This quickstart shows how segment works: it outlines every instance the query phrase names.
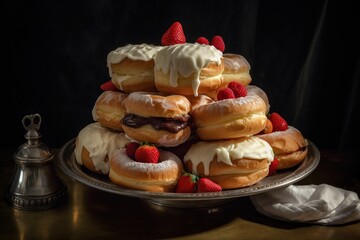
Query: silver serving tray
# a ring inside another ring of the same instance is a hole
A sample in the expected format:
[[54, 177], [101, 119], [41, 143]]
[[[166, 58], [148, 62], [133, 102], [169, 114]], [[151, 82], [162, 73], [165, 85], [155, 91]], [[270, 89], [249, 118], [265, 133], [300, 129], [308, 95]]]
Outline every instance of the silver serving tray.
[[79, 165], [76, 160], [74, 155], [75, 143], [76, 137], [64, 144], [60, 150], [56, 163], [65, 174], [78, 181], [88, 186], [104, 191], [116, 194], [144, 199], [149, 202], [168, 207], [210, 207], [222, 205], [237, 198], [257, 194], [290, 185], [304, 178], [315, 170], [320, 160], [320, 153], [317, 147], [311, 141], [307, 139], [308, 145], [308, 156], [297, 166], [288, 170], [279, 171], [274, 175], [266, 177], [258, 183], [248, 187], [231, 190], [225, 190], [220, 192], [198, 193], [159, 193], [128, 189], [117, 185], [111, 182], [108, 177], [98, 174], [92, 172]]

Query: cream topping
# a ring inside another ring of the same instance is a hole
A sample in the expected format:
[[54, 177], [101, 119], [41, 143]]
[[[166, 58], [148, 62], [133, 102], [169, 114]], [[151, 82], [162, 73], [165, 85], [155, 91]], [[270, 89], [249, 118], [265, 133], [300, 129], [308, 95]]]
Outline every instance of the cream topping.
[[107, 56], [107, 65], [109, 72], [110, 77], [112, 77], [112, 73], [111, 64], [117, 63], [121, 62], [124, 58], [128, 58], [134, 60], [151, 61], [149, 60], [154, 59], [155, 56], [158, 51], [164, 47], [160, 46], [157, 46], [150, 44], [142, 43], [144, 44], [128, 44], [124, 46], [118, 48], [110, 52]]
[[215, 48], [214, 46], [195, 43], [187, 43], [183, 44], [177, 44], [165, 47], [159, 51], [155, 58], [155, 70], [162, 70], [164, 74], [170, 74], [170, 86], [174, 87], [178, 87], [178, 78], [179, 74], [185, 77], [189, 77], [190, 75], [194, 73], [194, 79], [192, 79], [192, 89], [195, 97], [198, 95], [198, 90], [200, 83], [200, 78], [199, 78], [201, 69], [209, 65], [210, 62], [214, 62], [221, 65], [222, 52]]
[[79, 133], [77, 139], [77, 143], [74, 151], [77, 162], [82, 166], [82, 161], [81, 156], [82, 148], [85, 147], [89, 151], [89, 155], [92, 160], [96, 170], [98, 170], [105, 174], [109, 173], [109, 161], [105, 162], [104, 159], [108, 156], [110, 160], [112, 154], [117, 150], [123, 148], [130, 141], [126, 138], [124, 133], [116, 133], [112, 132], [105, 128], [101, 127], [99, 123], [95, 122], [97, 123], [92, 123], [83, 128]]
[[215, 156], [217, 156], [217, 161], [222, 162], [228, 165], [232, 166], [232, 160], [244, 158], [252, 159], [257, 160], [268, 159], [269, 163], [273, 161], [274, 155], [273, 151], [270, 145], [265, 141], [259, 138], [252, 136], [254, 137], [244, 138], [239, 141], [239, 139], [234, 140], [220, 141], [202, 141], [198, 142], [191, 146], [191, 147], [184, 157], [184, 162], [190, 160], [192, 163], [192, 172], [197, 175], [197, 166], [202, 162], [204, 166], [204, 171], [205, 175], [209, 175], [209, 167]]

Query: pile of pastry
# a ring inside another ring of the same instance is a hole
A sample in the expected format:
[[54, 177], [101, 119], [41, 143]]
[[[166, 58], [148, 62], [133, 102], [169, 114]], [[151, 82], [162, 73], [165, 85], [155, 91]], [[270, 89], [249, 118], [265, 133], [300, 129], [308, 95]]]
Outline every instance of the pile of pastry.
[[[270, 112], [270, 105], [266, 93], [258, 87], [251, 84], [250, 65], [241, 54], [224, 53], [225, 44], [221, 36], [215, 36], [209, 41], [204, 37], [200, 37], [193, 43], [187, 42], [181, 24], [175, 21], [162, 36], [161, 45], [143, 44], [129, 44], [118, 48], [108, 53], [107, 64], [111, 80], [101, 84], [102, 91], [94, 105], [92, 113], [94, 122], [81, 129], [76, 139], [75, 158], [80, 165], [91, 171], [108, 176], [113, 183], [132, 189], [159, 192], [178, 192], [213, 191], [241, 188], [253, 185], [280, 169], [293, 168], [306, 158], [307, 152], [307, 143], [299, 130], [291, 126], [276, 112]], [[200, 179], [205, 181], [208, 186], [200, 186]]]

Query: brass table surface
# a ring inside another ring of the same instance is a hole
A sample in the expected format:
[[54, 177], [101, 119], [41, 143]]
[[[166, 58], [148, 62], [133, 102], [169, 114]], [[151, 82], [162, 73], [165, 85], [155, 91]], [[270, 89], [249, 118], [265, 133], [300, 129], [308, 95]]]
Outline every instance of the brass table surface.
[[[340, 226], [329, 226], [313, 225], [280, 221], [266, 217], [255, 210], [248, 197], [240, 197], [223, 206], [215, 208], [205, 208], [187, 209], [162, 207], [140, 199], [118, 195], [91, 188], [59, 172], [59, 175], [67, 186], [69, 194], [66, 204], [56, 208], [38, 211], [27, 211], [14, 209], [7, 204], [3, 193], [0, 203], [0, 239], [158, 239], [293, 239], [360, 239], [360, 221]], [[296, 183], [296, 185], [325, 183], [338, 187], [353, 191], [360, 195], [360, 163], [353, 154], [333, 151], [320, 151], [321, 159], [318, 167], [306, 178]], [[13, 155], [16, 149], [0, 149], [0, 190], [5, 193], [15, 166]], [[58, 149], [52, 149], [55, 156]]]

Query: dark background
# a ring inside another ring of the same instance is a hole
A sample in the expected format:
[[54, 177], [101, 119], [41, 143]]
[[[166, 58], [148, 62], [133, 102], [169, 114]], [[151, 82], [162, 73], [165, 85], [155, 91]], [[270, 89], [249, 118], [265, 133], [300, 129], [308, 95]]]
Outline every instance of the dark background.
[[222, 35], [226, 44], [225, 52], [242, 54], [251, 64], [252, 84], [257, 85], [267, 92], [271, 106], [271, 111], [279, 112], [289, 123], [297, 128], [321, 149], [355, 150], [357, 143], [356, 138], [359, 133], [358, 102], [360, 71], [359, 47], [360, 23], [359, 10], [355, 6], [355, 1], [264, 1], [259, 0], [213, 1], [104, 1], [3, 1], [1, 5], [2, 19], [2, 46], [1, 99], [2, 109], [1, 120], [3, 131], [0, 144], [5, 147], [17, 147], [25, 141], [23, 137], [26, 132], [21, 123], [22, 116], [38, 112], [42, 117], [42, 141], [51, 147], [60, 147], [75, 136], [87, 124], [92, 122], [91, 109], [101, 92], [99, 85], [109, 79], [106, 58], [108, 53], [118, 47], [130, 43], [150, 43], [159, 45], [162, 34], [175, 21], [181, 21], [188, 42], [194, 42], [200, 35], [209, 38], [215, 35]]

